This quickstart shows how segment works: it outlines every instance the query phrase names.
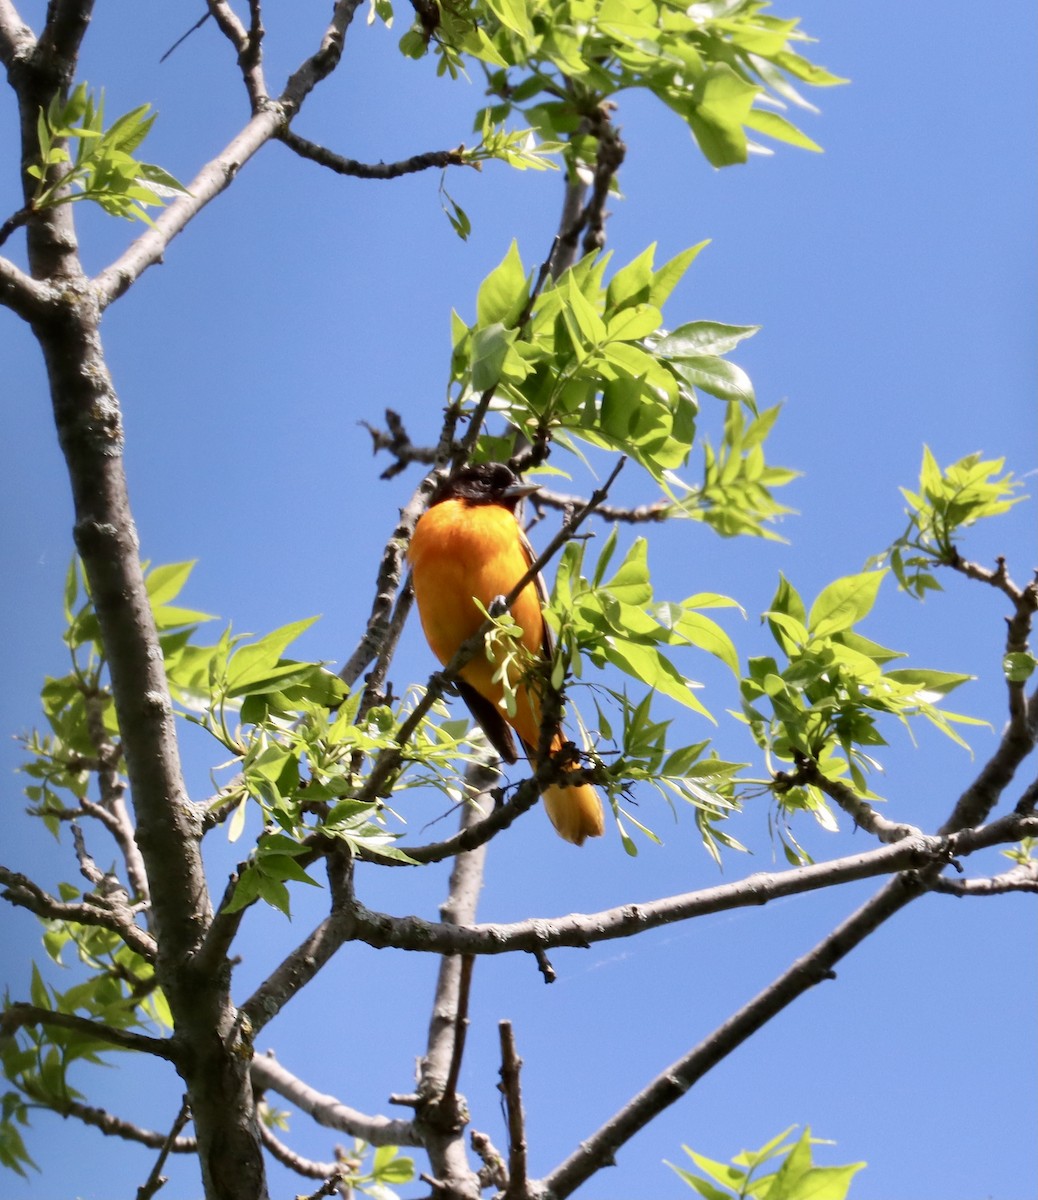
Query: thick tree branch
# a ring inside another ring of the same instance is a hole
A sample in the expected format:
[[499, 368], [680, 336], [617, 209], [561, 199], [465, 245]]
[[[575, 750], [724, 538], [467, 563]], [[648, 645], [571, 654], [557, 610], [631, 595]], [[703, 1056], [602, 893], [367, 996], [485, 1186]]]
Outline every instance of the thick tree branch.
[[80, 46], [90, 22], [94, 5], [93, 0], [51, 0], [48, 6], [46, 22], [38, 41], [37, 53], [45, 70], [49, 70], [60, 76], [65, 87], [70, 85], [74, 77]]
[[53, 292], [47, 285], [39, 282], [23, 272], [13, 263], [4, 258], [0, 258], [0, 303], [27, 322], [34, 322], [46, 319], [54, 311]]
[[539, 1187], [554, 1200], [564, 1200], [606, 1164], [613, 1162], [617, 1151], [655, 1117], [682, 1097], [699, 1079], [804, 993], [823, 981], [834, 978], [833, 967], [893, 915], [925, 890], [912, 875], [897, 875], [842, 924], [683, 1057], [671, 1064], [588, 1138], [582, 1140], [577, 1151], [540, 1181]]
[[24, 57], [34, 48], [36, 41], [33, 31], [23, 20], [11, 0], [0, 0], [0, 62], [9, 68], [16, 59]]
[[527, 1146], [521, 1088], [521, 1071], [522, 1061], [517, 1052], [513, 1029], [510, 1021], [500, 1021], [499, 1026], [499, 1036], [501, 1055], [500, 1081], [499, 1088], [503, 1096], [509, 1136], [508, 1172], [509, 1180], [504, 1196], [524, 1200], [527, 1195]]
[[373, 1146], [390, 1145], [413, 1146], [422, 1144], [412, 1122], [364, 1114], [344, 1104], [335, 1097], [318, 1092], [288, 1071], [270, 1055], [256, 1055], [251, 1064], [252, 1081], [258, 1091], [273, 1091], [313, 1118], [319, 1125], [338, 1130], [350, 1136], [361, 1138]]
[[919, 836], [859, 854], [785, 871], [754, 874], [741, 881], [656, 900], [625, 905], [594, 913], [532, 919], [518, 923], [457, 926], [426, 921], [416, 916], [396, 917], [371, 911], [358, 904], [354, 913], [355, 928], [351, 937], [378, 948], [391, 947], [441, 953], [497, 954], [522, 950], [533, 953], [561, 946], [584, 948], [599, 942], [627, 937], [641, 931], [741, 907], [762, 905], [776, 899], [895, 872], [942, 868], [952, 859], [1038, 835], [1038, 817], [1010, 814], [980, 828], [963, 831], [954, 836]]

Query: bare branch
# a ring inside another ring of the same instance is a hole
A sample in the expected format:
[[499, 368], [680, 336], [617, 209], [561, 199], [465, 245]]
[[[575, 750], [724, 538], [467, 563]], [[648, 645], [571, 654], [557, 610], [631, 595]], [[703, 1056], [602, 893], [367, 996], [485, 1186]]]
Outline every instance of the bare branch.
[[387, 408], [385, 414], [388, 432], [379, 429], [364, 421], [359, 422], [372, 437], [373, 453], [377, 455], [382, 450], [389, 452], [395, 460], [379, 477], [384, 480], [390, 479], [401, 473], [414, 461], [432, 466], [436, 460], [436, 450], [431, 447], [415, 446], [408, 435], [402, 419], [394, 410]]
[[[456, 1090], [463, 1054], [468, 1015], [467, 1008], [473, 961], [472, 956], [447, 954], [441, 960], [430, 1019], [427, 1050], [420, 1064], [416, 1118], [436, 1179], [453, 1184], [455, 1195], [479, 1194], [478, 1182], [468, 1162], [462, 1135], [465, 1122], [465, 1103]], [[484, 877], [485, 845], [457, 855], [451, 873], [448, 895], [440, 910], [443, 923], [449, 926], [472, 923]], [[461, 814], [462, 826], [472, 822], [474, 810], [466, 805]]]
[[278, 140], [298, 155], [340, 175], [369, 180], [390, 180], [432, 168], [442, 168], [465, 165], [462, 147], [450, 150], [422, 152], [398, 161], [389, 163], [367, 164], [338, 154], [297, 134], [289, 128], [279, 134]]
[[168, 1156], [175, 1148], [180, 1133], [190, 1117], [190, 1107], [187, 1095], [185, 1095], [177, 1115], [173, 1122], [154, 1165], [145, 1183], [138, 1189], [136, 1200], [150, 1200], [168, 1180], [160, 1173]]
[[1025, 892], [1038, 893], [1038, 861], [1033, 860], [1025, 864], [1019, 864], [1011, 870], [996, 876], [985, 878], [959, 879], [940, 875], [930, 883], [932, 891], [959, 897], [973, 896], [986, 897], [1015, 892]]
[[335, 1097], [318, 1092], [287, 1070], [270, 1055], [257, 1055], [251, 1065], [251, 1076], [254, 1087], [261, 1091], [273, 1091], [310, 1116], [320, 1125], [360, 1138], [372, 1145], [421, 1145], [420, 1138], [412, 1122], [364, 1114], [344, 1104]]
[[146, 1129], [124, 1119], [115, 1116], [102, 1109], [87, 1105], [66, 1096], [60, 1115], [76, 1118], [85, 1124], [98, 1129], [106, 1136], [112, 1136], [139, 1143], [150, 1148], [162, 1150], [168, 1142], [173, 1153], [197, 1153], [197, 1140], [193, 1137], [175, 1136], [171, 1143], [168, 1133]]
[[90, 897], [89, 902], [78, 904], [66, 903], [51, 895], [27, 877], [0, 865], [0, 882], [4, 887], [2, 897], [17, 906], [25, 908], [41, 917], [89, 926], [105, 927], [121, 936], [128, 946], [150, 962], [154, 962], [157, 952], [156, 942], [152, 936], [135, 924], [133, 911], [124, 904], [98, 897]]
[[335, 1163], [325, 1163], [309, 1159], [297, 1153], [283, 1142], [265, 1125], [261, 1123], [260, 1130], [262, 1143], [275, 1159], [304, 1178], [327, 1180], [330, 1186], [334, 1180], [335, 1188], [331, 1191], [316, 1193], [320, 1195], [337, 1195], [343, 1176], [348, 1172], [345, 1164]]
[[586, 947], [599, 942], [627, 937], [642, 930], [743, 907], [765, 904], [773, 900], [894, 872], [945, 866], [951, 859], [1038, 834], [1038, 817], [1009, 814], [986, 826], [949, 836], [919, 836], [859, 854], [780, 872], [758, 873], [739, 881], [653, 901], [622, 906], [594, 913], [532, 919], [511, 924], [481, 924], [461, 926], [426, 921], [416, 916], [392, 917], [356, 905], [354, 938], [378, 948], [392, 947], [442, 953], [494, 954], [522, 950], [534, 953], [559, 946]]
[[5, 258], [0, 258], [0, 303], [26, 321], [42, 320], [48, 317], [54, 310], [54, 298], [50, 288], [20, 270], [16, 265]]
[[262, 69], [261, 45], [264, 34], [258, 2], [250, 4], [251, 15], [250, 26], [247, 30], [229, 4], [222, 0], [208, 0], [209, 14], [213, 16], [218, 26], [237, 51], [237, 59], [253, 112], [258, 112], [270, 98]]
[[[606, 521], [634, 524], [645, 523], [660, 523], [667, 520], [679, 510], [665, 500], [658, 500], [631, 508], [605, 504], [598, 506], [595, 515]], [[539, 510], [543, 507], [563, 511], [569, 511], [587, 502], [583, 497], [561, 493], [542, 488], [528, 499], [535, 509]]]
[[603, 1166], [613, 1161], [617, 1150], [660, 1113], [682, 1097], [691, 1086], [797, 998], [824, 980], [835, 978], [832, 968], [888, 919], [925, 890], [913, 876], [901, 874], [885, 884], [875, 896], [687, 1054], [670, 1065], [588, 1138], [583, 1139], [575, 1152], [539, 1182], [544, 1192], [557, 1200], [567, 1198]]
[[328, 859], [331, 900], [331, 912], [301, 944], [291, 952], [241, 1007], [241, 1011], [251, 1025], [254, 1036], [315, 976], [344, 942], [350, 939], [354, 928], [352, 916], [353, 895], [352, 880], [353, 865], [344, 855], [332, 854]]
[[508, 1163], [509, 1181], [505, 1194], [520, 1200], [527, 1196], [527, 1148], [520, 1076], [522, 1062], [517, 1053], [512, 1025], [510, 1021], [502, 1021], [498, 1023], [501, 1054], [500, 1082], [499, 1087], [504, 1099], [509, 1135], [509, 1152]]
[[90, 22], [94, 5], [93, 0], [52, 0], [48, 6], [46, 23], [38, 41], [37, 52], [44, 70], [59, 76], [67, 87], [74, 77], [81, 42]]
[[1013, 714], [1004, 730], [997, 749], [967, 789], [959, 798], [951, 815], [939, 831], [942, 835], [978, 826], [985, 821], [1014, 777], [1017, 767], [1033, 751], [1038, 740], [1038, 691], [1027, 700], [1019, 714]]
[[16, 59], [27, 57], [35, 46], [37, 40], [32, 30], [23, 20], [11, 0], [0, 0], [0, 62], [9, 68]]

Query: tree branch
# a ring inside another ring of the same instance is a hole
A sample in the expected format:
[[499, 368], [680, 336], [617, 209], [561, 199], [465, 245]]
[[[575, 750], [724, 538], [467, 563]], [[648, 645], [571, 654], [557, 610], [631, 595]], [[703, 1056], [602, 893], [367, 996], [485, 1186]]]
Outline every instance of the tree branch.
[[851, 817], [856, 825], [886, 844], [896, 843], [906, 838], [921, 836], [922, 831], [918, 827], [892, 821], [882, 816], [853, 788], [838, 780], [830, 779], [823, 775], [816, 762], [798, 754], [796, 761], [796, 772], [790, 776], [780, 772], [775, 775], [775, 789], [780, 792], [795, 786], [811, 785], [824, 792], [846, 813]]
[[275, 1092], [312, 1118], [319, 1125], [338, 1130], [350, 1136], [361, 1138], [373, 1146], [392, 1145], [422, 1145], [419, 1135], [412, 1122], [378, 1116], [369, 1116], [347, 1106], [334, 1097], [317, 1091], [292, 1074], [269, 1055], [256, 1055], [251, 1064], [252, 1083], [258, 1090]]
[[278, 140], [299, 156], [328, 169], [340, 175], [369, 180], [389, 180], [433, 168], [445, 169], [453, 165], [465, 165], [462, 148], [419, 153], [402, 160], [390, 163], [367, 164], [338, 154], [297, 134], [289, 128], [278, 134]]
[[13, 263], [5, 258], [0, 258], [0, 303], [27, 322], [43, 320], [55, 311], [52, 291], [47, 285], [36, 280], [23, 272]]
[[136, 1200], [148, 1200], [158, 1192], [168, 1179], [160, 1173], [169, 1155], [174, 1149], [180, 1133], [190, 1116], [190, 1104], [186, 1094], [177, 1115], [161, 1147], [160, 1152], [144, 1184], [138, 1189]]
[[1038, 893], [1038, 861], [1032, 860], [1026, 864], [1022, 863], [1002, 874], [985, 878], [961, 879], [938, 876], [930, 884], [932, 891], [959, 897], [971, 896], [986, 897], [1015, 892], [1027, 892]]
[[43, 1025], [68, 1030], [99, 1042], [104, 1042], [118, 1048], [150, 1054], [171, 1062], [176, 1062], [176, 1053], [171, 1039], [159, 1039], [112, 1027], [67, 1013], [38, 1007], [29, 1003], [13, 1002], [0, 1015], [0, 1033], [7, 1037], [26, 1025]]
[[593, 913], [534, 919], [510, 924], [479, 924], [463, 926], [426, 921], [416, 916], [396, 917], [370, 911], [358, 903], [354, 911], [355, 928], [351, 937], [377, 948], [396, 948], [441, 953], [497, 954], [522, 950], [533, 953], [561, 946], [585, 948], [598, 942], [628, 937], [641, 931], [741, 907], [762, 905], [776, 899], [895, 872], [918, 871], [934, 866], [942, 868], [952, 859], [1038, 835], [1038, 817], [1010, 814], [982, 827], [963, 831], [953, 836], [923, 836], [910, 838], [863, 853], [780, 872], [758, 873], [740, 881], [652, 901], [625, 905]]
[[[633, 507], [625, 507], [603, 504], [596, 509], [596, 516], [606, 521], [634, 524], [645, 523], [660, 523], [666, 521], [678, 510], [666, 500], [659, 500]], [[556, 492], [543, 488], [529, 498], [534, 508], [539, 510], [543, 507], [561, 511], [569, 511], [587, 502], [583, 497]]]
[[83, 925], [105, 928], [117, 933], [128, 946], [148, 961], [154, 963], [157, 952], [155, 938], [135, 924], [132, 910], [126, 904], [91, 896], [90, 901], [79, 904], [66, 903], [55, 898], [27, 877], [0, 865], [0, 882], [4, 887], [2, 897], [17, 906], [25, 908], [40, 917]]
[[[316, 1179], [341, 1182], [342, 1178], [348, 1171], [344, 1163], [324, 1163], [306, 1158], [293, 1150], [278, 1138], [268, 1126], [261, 1124], [261, 1139], [264, 1146], [276, 1160], [304, 1178]], [[338, 1191], [337, 1185], [335, 1191], [329, 1191], [326, 1195], [335, 1195]]]
[[[442, 958], [434, 996], [426, 1053], [420, 1064], [416, 1118], [436, 1179], [452, 1187], [451, 1195], [479, 1197], [478, 1179], [469, 1164], [462, 1135], [466, 1120], [465, 1103], [456, 1090], [463, 1055], [468, 1016], [467, 1008], [473, 961], [472, 956], [447, 954]], [[449, 927], [473, 922], [483, 881], [485, 845], [455, 857], [446, 900], [441, 907], [442, 922]], [[474, 821], [474, 809], [466, 805], [461, 812], [462, 827]]]
[[870, 900], [681, 1059], [671, 1064], [588, 1138], [582, 1140], [578, 1149], [539, 1182], [543, 1192], [557, 1200], [564, 1200], [606, 1164], [614, 1161], [617, 1150], [663, 1111], [683, 1096], [691, 1086], [801, 995], [822, 981], [834, 978], [833, 967], [895, 913], [926, 890], [912, 876], [902, 874], [891, 880]]
[[[169, 1140], [169, 1134], [144, 1128], [124, 1119], [115, 1116], [100, 1108], [86, 1105], [72, 1098], [66, 1098], [61, 1111], [62, 1116], [73, 1117], [90, 1126], [96, 1128], [106, 1136], [112, 1136], [139, 1143], [153, 1149], [163, 1149]], [[175, 1136], [169, 1146], [173, 1153], [197, 1153], [197, 1140], [193, 1137]]]
[[517, 1053], [512, 1025], [510, 1021], [500, 1021], [499, 1026], [501, 1061], [499, 1089], [503, 1095], [509, 1135], [509, 1148], [508, 1165], [509, 1181], [504, 1195], [520, 1200], [527, 1196], [527, 1147], [520, 1075], [522, 1062]]
[[36, 39], [32, 30], [23, 20], [11, 0], [0, 0], [0, 60], [8, 69], [16, 59], [26, 57], [36, 45]]

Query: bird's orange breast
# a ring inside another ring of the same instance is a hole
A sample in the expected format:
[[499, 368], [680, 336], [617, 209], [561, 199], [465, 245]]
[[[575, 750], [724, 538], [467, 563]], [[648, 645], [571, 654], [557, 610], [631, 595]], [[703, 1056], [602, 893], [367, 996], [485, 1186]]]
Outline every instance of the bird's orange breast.
[[[478, 629], [484, 619], [472, 598], [488, 607], [496, 597], [507, 595], [530, 566], [512, 513], [498, 505], [471, 505], [464, 500], [450, 499], [431, 507], [419, 520], [408, 551], [423, 629], [431, 647], [442, 663], [446, 663], [462, 643]], [[533, 654], [539, 654], [543, 638], [543, 620], [534, 583], [524, 589], [511, 611], [523, 631], [523, 642]]]

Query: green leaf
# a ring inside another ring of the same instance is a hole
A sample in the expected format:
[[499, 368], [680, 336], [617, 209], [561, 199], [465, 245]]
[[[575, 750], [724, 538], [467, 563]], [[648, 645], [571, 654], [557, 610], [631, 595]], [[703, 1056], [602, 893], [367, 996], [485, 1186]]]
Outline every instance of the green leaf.
[[1025, 652], [1010, 652], [1003, 657], [1003, 669], [1006, 680], [1011, 683], [1024, 683], [1033, 674], [1038, 664], [1034, 656]]
[[759, 332], [760, 326], [739, 326], [707, 321], [698, 321], [684, 324], [659, 340], [655, 348], [657, 353], [669, 359], [698, 358], [705, 355], [717, 356], [728, 353], [743, 340]]
[[735, 364], [716, 356], [690, 356], [673, 360], [675, 371], [692, 386], [700, 389], [722, 400], [740, 402], [753, 409], [755, 405], [755, 395], [752, 383], [744, 370]]
[[821, 592], [809, 611], [807, 625], [813, 637], [824, 637], [849, 628], [865, 617], [873, 606], [878, 590], [886, 571], [881, 570], [861, 573], [836, 580]]
[[725, 63], [713, 63], [693, 87], [693, 104], [688, 113], [688, 120], [696, 141], [711, 165], [718, 167], [745, 162], [747, 155], [747, 141], [742, 126], [750, 112], [755, 98], [762, 89], [747, 82]]
[[513, 327], [526, 305], [529, 297], [527, 275], [518, 252], [517, 243], [513, 240], [503, 260], [482, 282], [477, 293], [477, 326], [484, 327], [499, 324], [507, 328]]
[[514, 329], [507, 329], [499, 322], [486, 327], [477, 329], [472, 338], [471, 361], [471, 379], [473, 390], [482, 393], [498, 385], [509, 349], [515, 340], [518, 332]]

